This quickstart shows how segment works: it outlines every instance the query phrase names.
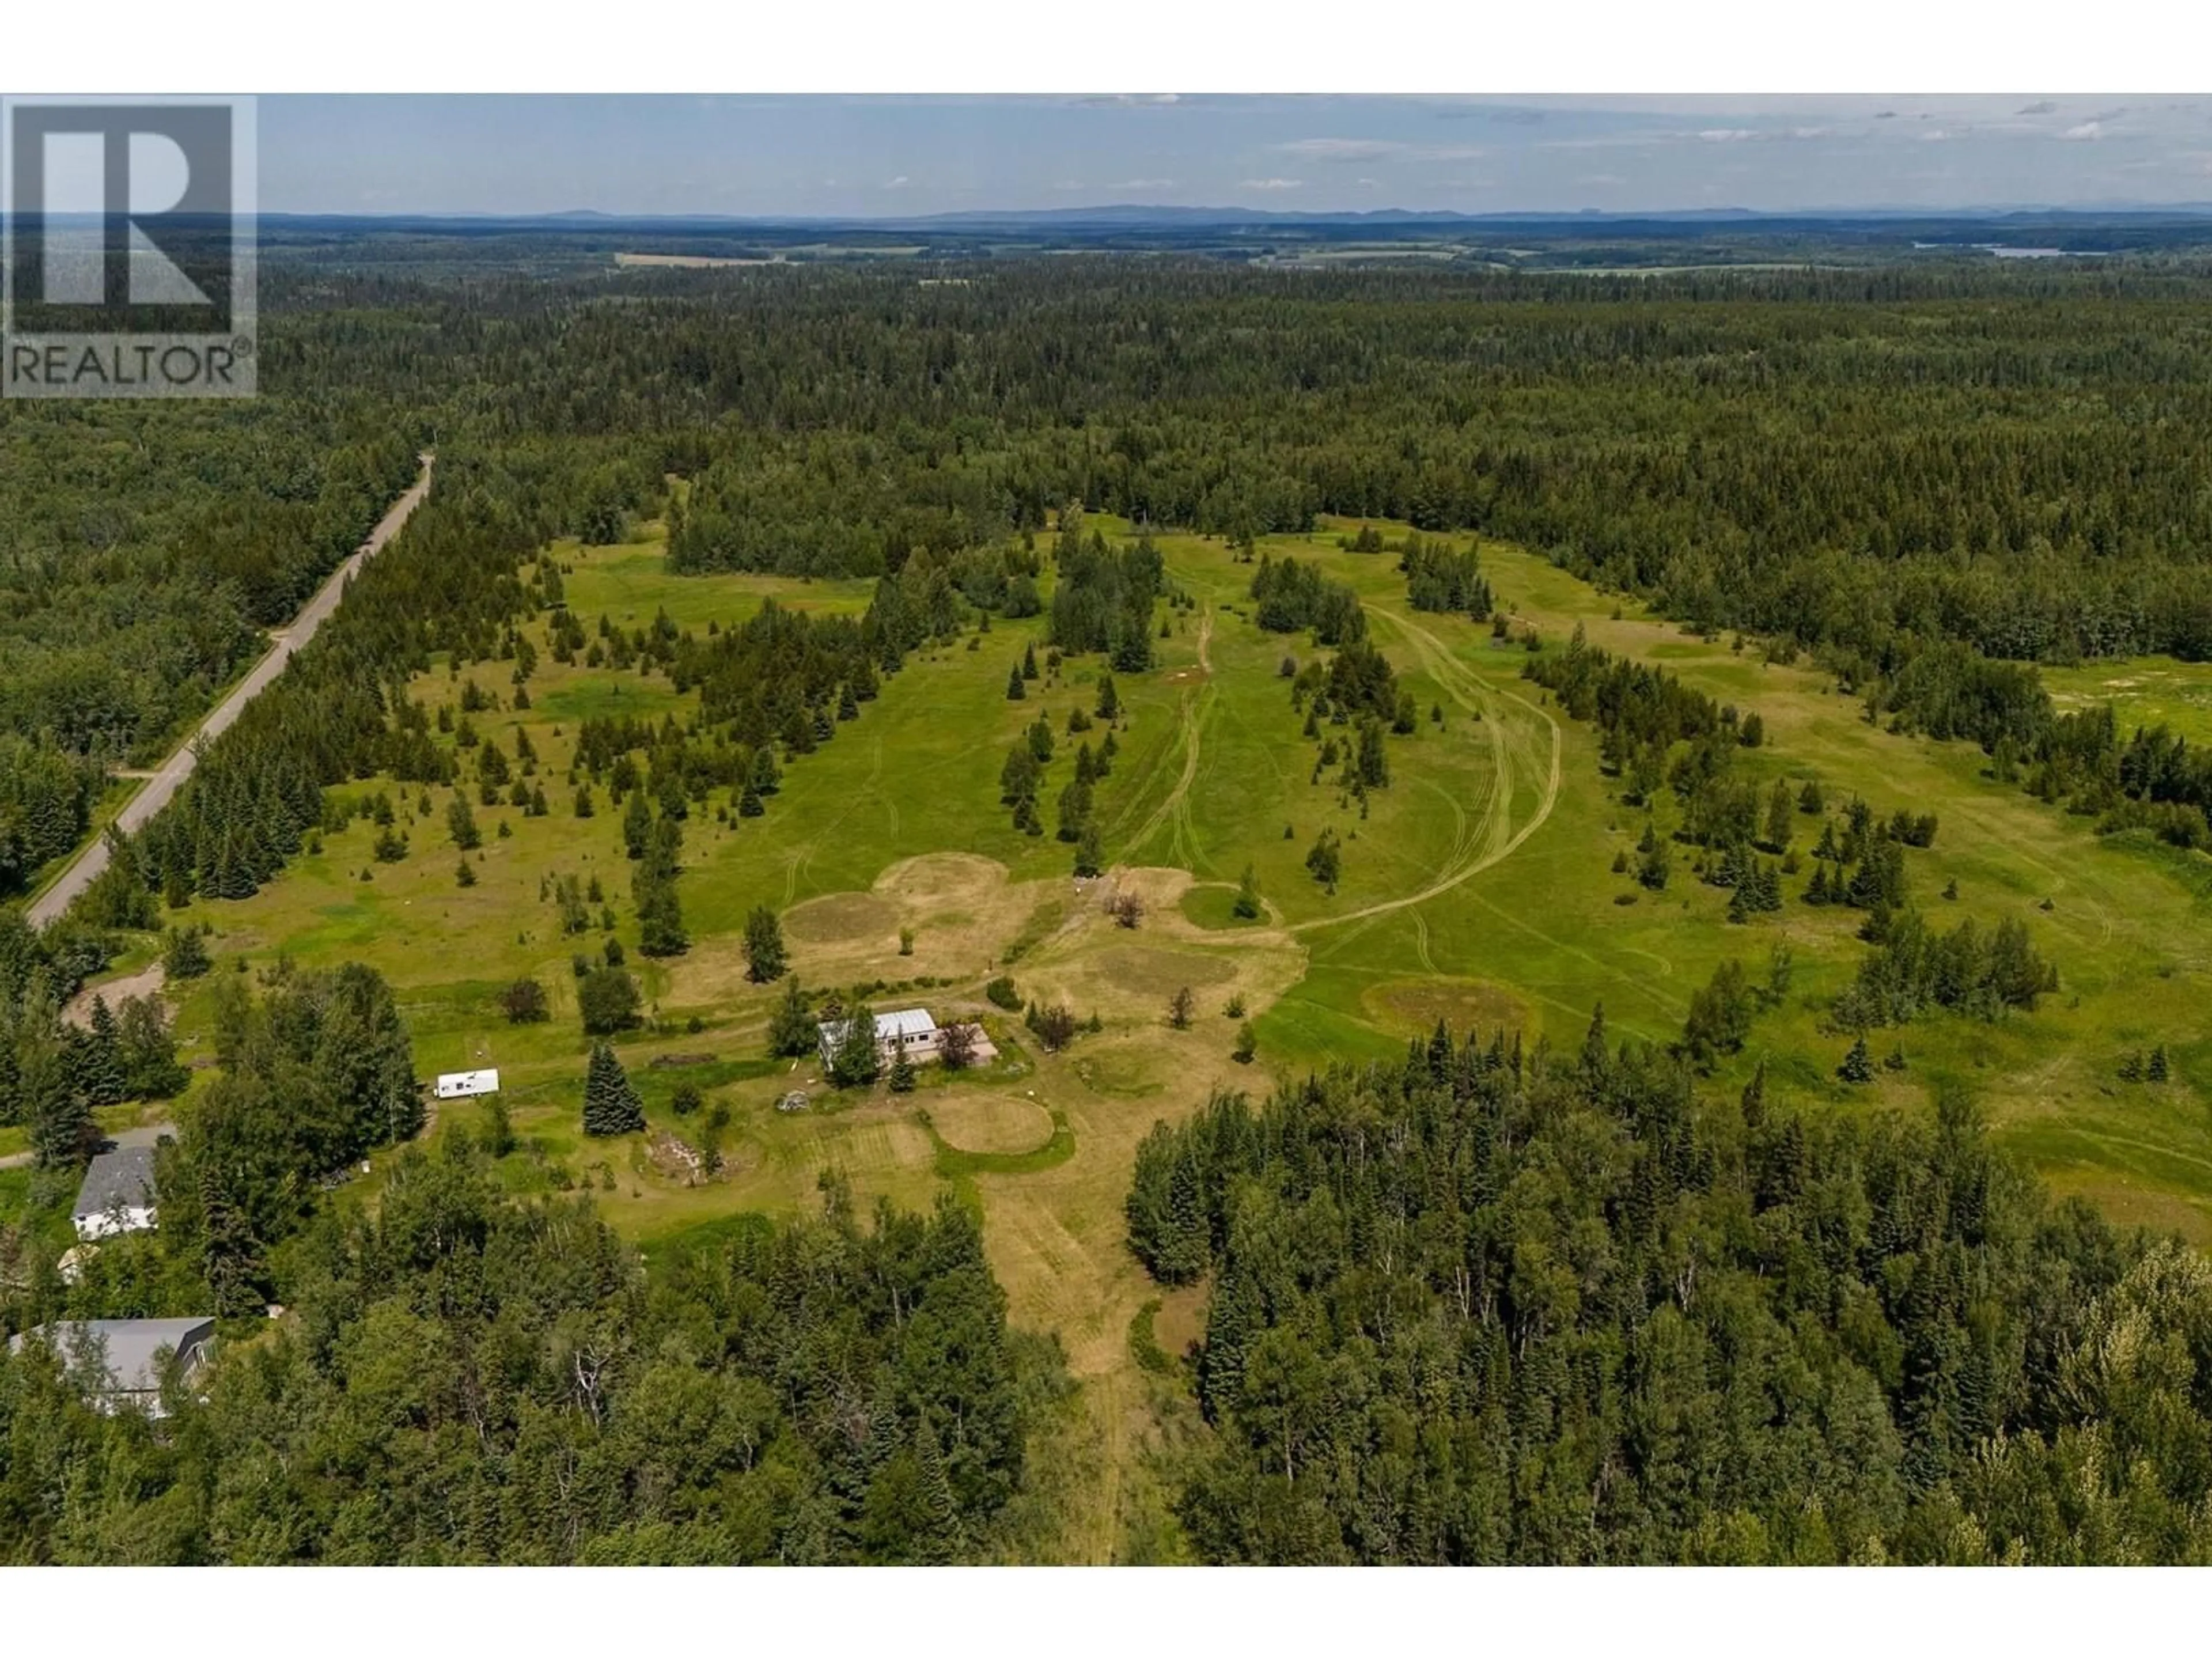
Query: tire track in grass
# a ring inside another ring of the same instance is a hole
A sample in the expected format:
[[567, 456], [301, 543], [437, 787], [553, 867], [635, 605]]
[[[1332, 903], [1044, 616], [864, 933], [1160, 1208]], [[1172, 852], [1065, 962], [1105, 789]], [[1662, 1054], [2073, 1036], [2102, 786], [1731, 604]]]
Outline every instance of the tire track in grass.
[[1182, 764], [1177, 782], [1126, 844], [1126, 856], [1132, 858], [1183, 807], [1197, 771], [1200, 750], [1200, 730], [1205, 713], [1212, 708], [1215, 688], [1212, 685], [1209, 647], [1213, 618], [1211, 613], [1202, 613], [1197, 643], [1199, 667], [1206, 678], [1194, 693], [1184, 697], [1179, 714], [1181, 736], [1183, 750]]
[[[1418, 891], [1340, 915], [1292, 925], [1286, 932], [1295, 934], [1361, 921], [1425, 902], [1511, 856], [1547, 819], [1556, 805], [1562, 782], [1563, 737], [1557, 720], [1549, 713], [1516, 692], [1498, 690], [1455, 659], [1433, 634], [1395, 612], [1371, 604], [1364, 607], [1402, 632], [1429, 673], [1462, 708], [1481, 715], [1498, 781], [1486, 814], [1487, 841], [1483, 851], [1449, 869], [1432, 884]], [[1516, 703], [1549, 727], [1549, 764], [1541, 766], [1535, 810], [1516, 830], [1512, 821], [1511, 800], [1519, 773], [1511, 740], [1498, 716], [1502, 700]]]

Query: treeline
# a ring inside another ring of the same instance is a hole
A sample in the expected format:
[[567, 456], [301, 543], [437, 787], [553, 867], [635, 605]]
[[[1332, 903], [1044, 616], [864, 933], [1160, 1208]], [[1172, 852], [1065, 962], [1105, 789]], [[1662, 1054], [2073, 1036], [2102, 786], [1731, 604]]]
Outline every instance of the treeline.
[[1192, 1547], [1207, 1561], [1293, 1563], [2183, 1562], [2212, 1548], [2212, 1464], [2178, 1450], [2212, 1441], [2206, 1360], [2193, 1335], [2212, 1315], [2212, 1272], [2179, 1243], [2118, 1235], [2080, 1200], [2057, 1204], [1985, 1140], [1970, 1105], [1948, 1095], [1929, 1118], [1799, 1114], [1771, 1107], [1757, 1084], [1737, 1105], [1699, 1101], [1679, 1064], [1645, 1048], [1592, 1042], [1575, 1059], [1440, 1033], [1398, 1064], [1331, 1070], [1253, 1105], [1222, 1096], [1182, 1127], [1157, 1127], [1140, 1147], [1127, 1212], [1132, 1249], [1163, 1284], [1212, 1281], [1205, 1328], [1182, 1371], [1214, 1432], [1173, 1455], [1175, 1508]]
[[104, 782], [104, 769], [98, 761], [40, 743], [0, 733], [0, 896], [22, 892], [40, 866], [76, 847], [89, 828], [93, 809]]

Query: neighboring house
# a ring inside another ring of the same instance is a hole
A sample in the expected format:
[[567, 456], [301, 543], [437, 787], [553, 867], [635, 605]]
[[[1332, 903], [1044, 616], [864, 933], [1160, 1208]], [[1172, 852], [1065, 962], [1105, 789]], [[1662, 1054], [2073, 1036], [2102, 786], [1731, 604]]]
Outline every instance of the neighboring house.
[[[922, 1009], [908, 1009], [874, 1016], [875, 1035], [879, 1053], [886, 1065], [902, 1050], [910, 1064], [919, 1064], [937, 1059], [940, 1033], [930, 1014]], [[834, 1064], [835, 1054], [846, 1032], [848, 1021], [823, 1022], [817, 1029], [820, 1054], [825, 1066]]]
[[13, 1339], [9, 1351], [19, 1353], [32, 1340], [53, 1348], [67, 1366], [100, 1364], [103, 1377], [89, 1403], [107, 1413], [130, 1405], [157, 1417], [164, 1414], [160, 1396], [166, 1358], [171, 1358], [180, 1379], [190, 1382], [207, 1363], [216, 1322], [211, 1316], [188, 1318], [98, 1320], [41, 1326]]
[[73, 1212], [74, 1226], [80, 1240], [94, 1240], [116, 1234], [154, 1229], [158, 1223], [155, 1195], [155, 1147], [146, 1146], [115, 1147], [95, 1156], [87, 1169]]

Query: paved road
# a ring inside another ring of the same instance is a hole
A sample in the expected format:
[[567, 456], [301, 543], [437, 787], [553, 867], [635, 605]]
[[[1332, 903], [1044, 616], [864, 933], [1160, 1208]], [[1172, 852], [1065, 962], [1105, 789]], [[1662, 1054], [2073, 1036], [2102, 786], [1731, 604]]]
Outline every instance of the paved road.
[[[322, 586], [288, 626], [271, 635], [271, 647], [238, 686], [210, 714], [192, 735], [158, 768], [118, 814], [116, 822], [125, 833], [136, 832], [167, 805], [194, 768], [196, 743], [216, 737], [234, 722], [246, 706], [277, 677], [293, 653], [307, 642], [338, 607], [347, 582], [362, 564], [390, 541], [427, 495], [434, 458], [426, 452], [418, 479], [390, 508], [367, 540]], [[104, 835], [82, 849], [61, 877], [31, 904], [26, 914], [32, 927], [42, 928], [54, 921], [108, 865], [108, 850]]]

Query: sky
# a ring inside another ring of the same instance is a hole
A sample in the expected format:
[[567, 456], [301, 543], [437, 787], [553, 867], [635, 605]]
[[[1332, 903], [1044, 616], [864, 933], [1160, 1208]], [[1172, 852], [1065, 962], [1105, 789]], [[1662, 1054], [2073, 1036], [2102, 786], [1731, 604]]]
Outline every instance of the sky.
[[270, 96], [259, 100], [259, 207], [272, 213], [538, 215], [587, 209], [611, 214], [872, 217], [1130, 204], [1313, 211], [1395, 208], [1473, 212], [2097, 207], [2212, 203], [2212, 99], [2164, 96], [1618, 97], [1215, 96], [1166, 94], [1076, 97]]

